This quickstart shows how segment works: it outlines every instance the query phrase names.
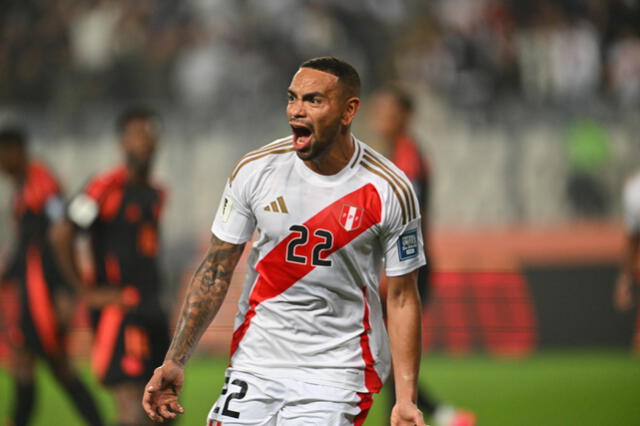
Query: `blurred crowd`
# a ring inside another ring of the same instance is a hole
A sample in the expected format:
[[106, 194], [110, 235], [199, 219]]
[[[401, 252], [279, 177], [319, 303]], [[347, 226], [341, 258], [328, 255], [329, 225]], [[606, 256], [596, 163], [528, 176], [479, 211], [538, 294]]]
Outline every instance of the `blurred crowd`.
[[[282, 116], [289, 79], [303, 59], [334, 54], [354, 64], [363, 78], [365, 98], [391, 79], [405, 83], [416, 98], [417, 114], [413, 129], [432, 158], [439, 178], [435, 187], [435, 217], [458, 223], [499, 223], [609, 217], [617, 212], [619, 189], [626, 175], [637, 167], [636, 139], [640, 96], [640, 0], [348, 0], [183, 0], [7, 0], [0, 2], [0, 122], [15, 117], [26, 123], [36, 143], [66, 145], [72, 154], [55, 156], [55, 162], [76, 161], [80, 146], [91, 140], [91, 153], [99, 152], [101, 139], [111, 140], [111, 118], [127, 103], [147, 103], [160, 111], [164, 120], [163, 139], [191, 149], [163, 150], [173, 161], [164, 174], [183, 187], [209, 147], [212, 157], [234, 158], [249, 149], [283, 134], [286, 124]], [[480, 176], [463, 209], [455, 194], [466, 190], [463, 176]], [[81, 169], [66, 178], [74, 182], [93, 170]], [[355, 131], [367, 140], [372, 139], [362, 125]], [[185, 172], [173, 177], [178, 164], [185, 164]]]
[[[246, 0], [227, 2], [220, 0], [191, 0], [179, 2], [168, 0], [13, 0], [0, 3], [0, 102], [7, 104], [46, 105], [72, 112], [87, 102], [147, 99], [169, 103], [194, 112], [228, 110], [230, 99], [248, 94], [259, 99], [253, 104], [261, 108], [276, 95], [280, 97], [291, 73], [302, 59], [327, 54], [345, 57], [361, 69], [369, 91], [390, 77], [426, 83], [453, 103], [464, 106], [486, 106], [506, 97], [534, 103], [578, 104], [597, 96], [629, 109], [640, 104], [640, 3], [634, 0], [443, 0], [427, 2], [416, 0], [387, 2], [380, 0], [280, 0], [274, 1]], [[234, 108], [253, 108], [245, 104]]]

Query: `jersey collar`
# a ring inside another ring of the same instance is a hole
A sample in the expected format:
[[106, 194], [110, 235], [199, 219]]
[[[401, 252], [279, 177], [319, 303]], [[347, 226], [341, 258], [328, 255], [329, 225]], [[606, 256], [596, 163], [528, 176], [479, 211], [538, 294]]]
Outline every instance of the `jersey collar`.
[[351, 158], [345, 167], [337, 173], [332, 175], [322, 175], [315, 172], [303, 164], [305, 163], [296, 157], [295, 168], [300, 177], [312, 184], [320, 186], [332, 186], [340, 184], [346, 181], [356, 173], [363, 151], [362, 142], [360, 141], [352, 135], [352, 139], [354, 143], [355, 148]]

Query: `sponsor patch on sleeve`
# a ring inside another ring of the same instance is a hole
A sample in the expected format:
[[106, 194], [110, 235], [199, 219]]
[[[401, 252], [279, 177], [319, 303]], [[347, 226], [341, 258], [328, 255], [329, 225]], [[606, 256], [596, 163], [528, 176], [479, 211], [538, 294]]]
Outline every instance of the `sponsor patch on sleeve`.
[[222, 220], [224, 223], [228, 222], [233, 206], [233, 202], [231, 198], [225, 195], [222, 201], [220, 208], [220, 216]]
[[397, 243], [398, 244], [399, 260], [403, 261], [414, 258], [418, 255], [418, 242], [417, 229], [407, 231], [400, 236]]
[[94, 199], [83, 193], [81, 193], [72, 199], [68, 208], [68, 214], [70, 219], [78, 226], [85, 229], [89, 227], [96, 219], [99, 213], [99, 207]]

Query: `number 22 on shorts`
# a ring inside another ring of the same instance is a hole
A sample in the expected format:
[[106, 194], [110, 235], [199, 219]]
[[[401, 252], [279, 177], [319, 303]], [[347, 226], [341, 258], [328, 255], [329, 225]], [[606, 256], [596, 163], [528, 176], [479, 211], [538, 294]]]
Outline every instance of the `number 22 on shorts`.
[[[223, 396], [228, 394], [224, 401], [222, 408], [220, 415], [238, 419], [241, 413], [233, 410], [229, 407], [231, 402], [235, 399], [240, 400], [244, 398], [247, 394], [248, 386], [245, 381], [238, 379], [234, 379], [230, 384], [236, 386], [240, 389], [236, 392], [229, 393], [229, 383], [230, 379], [228, 375], [225, 378], [225, 384], [221, 392], [222, 397]], [[216, 406], [213, 411], [214, 414], [218, 414], [220, 410], [220, 406]], [[209, 421], [214, 425], [213, 421]]]

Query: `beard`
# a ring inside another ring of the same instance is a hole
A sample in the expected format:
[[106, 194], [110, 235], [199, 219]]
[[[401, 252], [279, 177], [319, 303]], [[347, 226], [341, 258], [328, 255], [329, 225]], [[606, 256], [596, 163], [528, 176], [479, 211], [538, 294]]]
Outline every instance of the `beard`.
[[342, 132], [343, 128], [340, 122], [340, 119], [338, 119], [326, 127], [322, 134], [317, 136], [310, 146], [302, 150], [296, 151], [297, 156], [304, 161], [312, 161], [321, 157], [331, 146]]

